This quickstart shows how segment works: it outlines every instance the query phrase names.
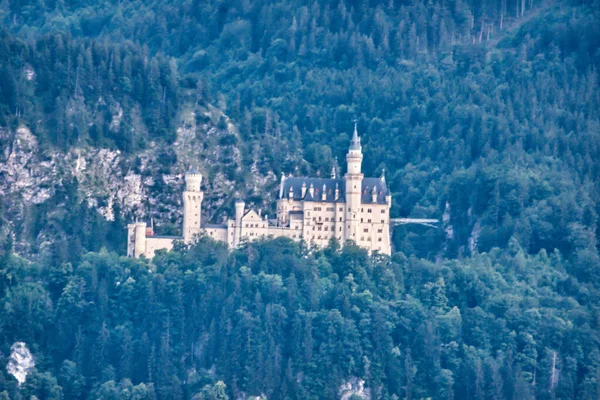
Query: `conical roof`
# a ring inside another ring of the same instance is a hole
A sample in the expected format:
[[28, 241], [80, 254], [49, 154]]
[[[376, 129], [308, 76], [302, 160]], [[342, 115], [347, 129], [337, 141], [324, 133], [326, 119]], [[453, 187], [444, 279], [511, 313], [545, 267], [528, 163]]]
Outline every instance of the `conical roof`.
[[358, 136], [357, 127], [357, 123], [355, 122], [353, 135], [350, 144], [349, 150], [356, 150], [360, 151], [362, 150], [360, 141], [360, 137]]

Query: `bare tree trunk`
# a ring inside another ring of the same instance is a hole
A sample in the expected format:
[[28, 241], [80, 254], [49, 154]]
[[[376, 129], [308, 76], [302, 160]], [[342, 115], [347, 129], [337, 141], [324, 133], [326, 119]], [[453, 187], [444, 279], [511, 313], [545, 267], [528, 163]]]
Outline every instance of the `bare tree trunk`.
[[525, 10], [525, 1], [527, 0], [521, 0], [521, 17], [523, 17]]
[[558, 371], [556, 367], [557, 355], [555, 351], [554, 350], [553, 355], [551, 373], [550, 381], [550, 385], [549, 389], [551, 394], [551, 398], [554, 399], [555, 397], [555, 388], [558, 382]]
[[481, 363], [481, 361], [478, 357], [475, 361], [474, 371], [475, 373], [475, 399], [480, 400], [484, 399], [484, 378], [483, 369]]
[[76, 97], [81, 94], [81, 90], [79, 84], [79, 74], [80, 68], [81, 67], [77, 66], [76, 71], [75, 83], [74, 92], [74, 96]]
[[405, 400], [411, 400], [412, 396], [412, 385], [414, 376], [412, 358], [411, 359], [410, 349], [407, 349], [405, 359], [404, 366], [406, 377], [405, 375], [406, 380], [405, 385]]
[[161, 103], [161, 115], [163, 114], [165, 106], [166, 98], [166, 87], [167, 86], [163, 87], [163, 93]]
[[265, 136], [268, 136], [270, 134], [271, 126], [271, 120], [269, 111], [267, 108], [265, 120], [265, 125], [264, 130]]

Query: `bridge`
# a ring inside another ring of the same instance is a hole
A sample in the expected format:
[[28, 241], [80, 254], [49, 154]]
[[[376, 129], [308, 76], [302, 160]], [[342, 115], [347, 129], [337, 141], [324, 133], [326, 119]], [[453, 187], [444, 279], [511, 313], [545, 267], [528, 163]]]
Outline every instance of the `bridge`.
[[411, 224], [416, 224], [430, 227], [435, 228], [439, 228], [439, 226], [436, 226], [440, 221], [436, 219], [431, 219], [409, 218], [390, 218], [390, 224], [391, 226]]

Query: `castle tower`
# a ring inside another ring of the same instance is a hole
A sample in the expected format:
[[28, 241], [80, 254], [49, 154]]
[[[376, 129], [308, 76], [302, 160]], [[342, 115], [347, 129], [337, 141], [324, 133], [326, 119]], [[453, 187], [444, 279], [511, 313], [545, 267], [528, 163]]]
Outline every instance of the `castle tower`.
[[353, 137], [350, 143], [349, 151], [346, 156], [347, 164], [347, 172], [345, 176], [346, 196], [345, 222], [344, 233], [345, 231], [344, 240], [351, 240], [358, 242], [361, 207], [362, 181], [364, 176], [361, 171], [361, 167], [363, 158], [362, 149], [355, 122]]
[[201, 230], [201, 207], [204, 194], [201, 190], [202, 175], [195, 169], [191, 169], [185, 174], [186, 189], [183, 193], [183, 232], [184, 240], [187, 244], [192, 241], [195, 235], [199, 234]]
[[142, 222], [137, 222], [128, 224], [128, 244], [127, 255], [130, 257], [139, 257], [145, 254], [146, 248], [146, 229], [147, 231], [146, 223]]
[[237, 246], [240, 242], [242, 234], [242, 219], [244, 215], [245, 206], [245, 202], [238, 198], [235, 202], [235, 218], [234, 233], [233, 246]]

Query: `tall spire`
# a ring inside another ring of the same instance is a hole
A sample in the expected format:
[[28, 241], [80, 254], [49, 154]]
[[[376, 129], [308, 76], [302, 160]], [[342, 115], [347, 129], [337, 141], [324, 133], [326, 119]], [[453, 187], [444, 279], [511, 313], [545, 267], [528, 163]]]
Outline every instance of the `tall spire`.
[[353, 136], [351, 141], [349, 150], [357, 150], [361, 151], [361, 145], [357, 130], [357, 123], [355, 120]]

